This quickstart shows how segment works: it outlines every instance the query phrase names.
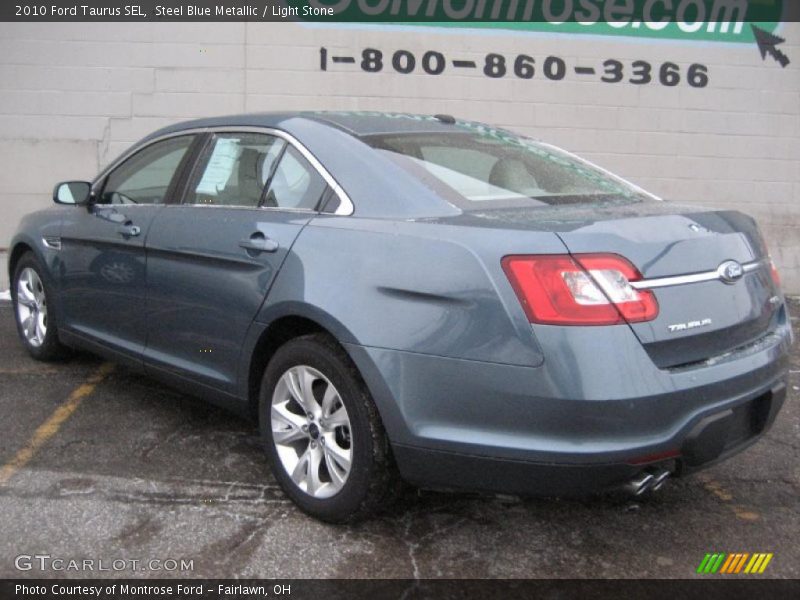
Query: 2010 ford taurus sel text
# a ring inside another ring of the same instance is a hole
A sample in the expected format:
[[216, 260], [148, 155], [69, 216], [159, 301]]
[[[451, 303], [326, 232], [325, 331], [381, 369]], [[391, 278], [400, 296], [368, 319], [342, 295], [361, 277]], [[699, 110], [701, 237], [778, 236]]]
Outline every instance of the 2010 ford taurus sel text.
[[517, 494], [571, 495], [618, 488], [640, 495], [659, 488], [670, 475], [683, 475], [733, 455], [769, 429], [785, 399], [791, 329], [777, 275], [754, 220], [736, 211], [711, 211], [668, 203], [565, 151], [500, 129], [451, 117], [364, 113], [248, 114], [169, 126], [145, 138], [91, 181], [56, 185], [53, 207], [25, 217], [13, 242], [9, 261], [14, 308], [21, 340], [36, 359], [55, 359], [72, 346], [105, 355], [226, 407], [257, 417], [274, 474], [287, 495], [309, 514], [333, 522], [360, 519], [386, 504], [402, 481], [430, 488], [483, 490]]

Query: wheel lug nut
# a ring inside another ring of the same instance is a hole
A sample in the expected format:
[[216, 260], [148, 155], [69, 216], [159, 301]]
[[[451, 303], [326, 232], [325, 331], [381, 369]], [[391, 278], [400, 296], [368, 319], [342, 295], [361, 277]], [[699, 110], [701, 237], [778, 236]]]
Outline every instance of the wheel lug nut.
[[310, 445], [312, 449], [315, 449], [316, 447], [316, 442], [314, 442], [312, 441]]
[[307, 431], [308, 431], [308, 425], [304, 424], [304, 426], [303, 424], [301, 428], [304, 432]]

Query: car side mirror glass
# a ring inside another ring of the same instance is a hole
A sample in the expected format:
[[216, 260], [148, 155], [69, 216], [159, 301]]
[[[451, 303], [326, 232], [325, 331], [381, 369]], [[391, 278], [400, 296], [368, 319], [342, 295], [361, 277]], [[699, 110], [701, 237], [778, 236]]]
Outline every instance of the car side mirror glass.
[[55, 186], [53, 194], [53, 201], [58, 204], [69, 205], [85, 205], [89, 202], [91, 193], [91, 183], [83, 181], [70, 181], [60, 183]]

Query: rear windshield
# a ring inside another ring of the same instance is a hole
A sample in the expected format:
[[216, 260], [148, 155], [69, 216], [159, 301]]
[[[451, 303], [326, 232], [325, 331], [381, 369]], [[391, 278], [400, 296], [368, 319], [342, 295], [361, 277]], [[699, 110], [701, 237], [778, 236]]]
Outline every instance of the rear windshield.
[[365, 137], [364, 141], [455, 204], [471, 208], [493, 208], [540, 205], [626, 203], [657, 199], [639, 188], [575, 156], [551, 146], [499, 130], [480, 129], [476, 131], [455, 131], [451, 133], [416, 133], [376, 135]]

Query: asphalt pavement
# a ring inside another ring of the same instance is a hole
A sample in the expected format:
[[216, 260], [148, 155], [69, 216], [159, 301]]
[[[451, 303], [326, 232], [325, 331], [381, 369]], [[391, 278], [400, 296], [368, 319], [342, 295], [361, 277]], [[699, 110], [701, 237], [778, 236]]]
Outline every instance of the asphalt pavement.
[[[286, 500], [269, 472], [254, 425], [118, 366], [111, 368], [95, 357], [80, 354], [63, 363], [45, 364], [31, 360], [17, 339], [10, 303], [0, 301], [0, 577], [131, 577], [400, 578], [693, 577], [706, 552], [773, 553], [773, 558], [761, 577], [800, 578], [800, 344], [795, 344], [788, 402], [773, 429], [757, 444], [731, 460], [692, 477], [669, 482], [662, 491], [643, 502], [604, 496], [577, 500], [511, 498], [409, 491], [389, 513], [355, 526], [331, 526], [308, 518]], [[94, 570], [71, 570], [72, 561], [88, 561]], [[792, 303], [792, 313], [800, 316], [800, 302]]]

